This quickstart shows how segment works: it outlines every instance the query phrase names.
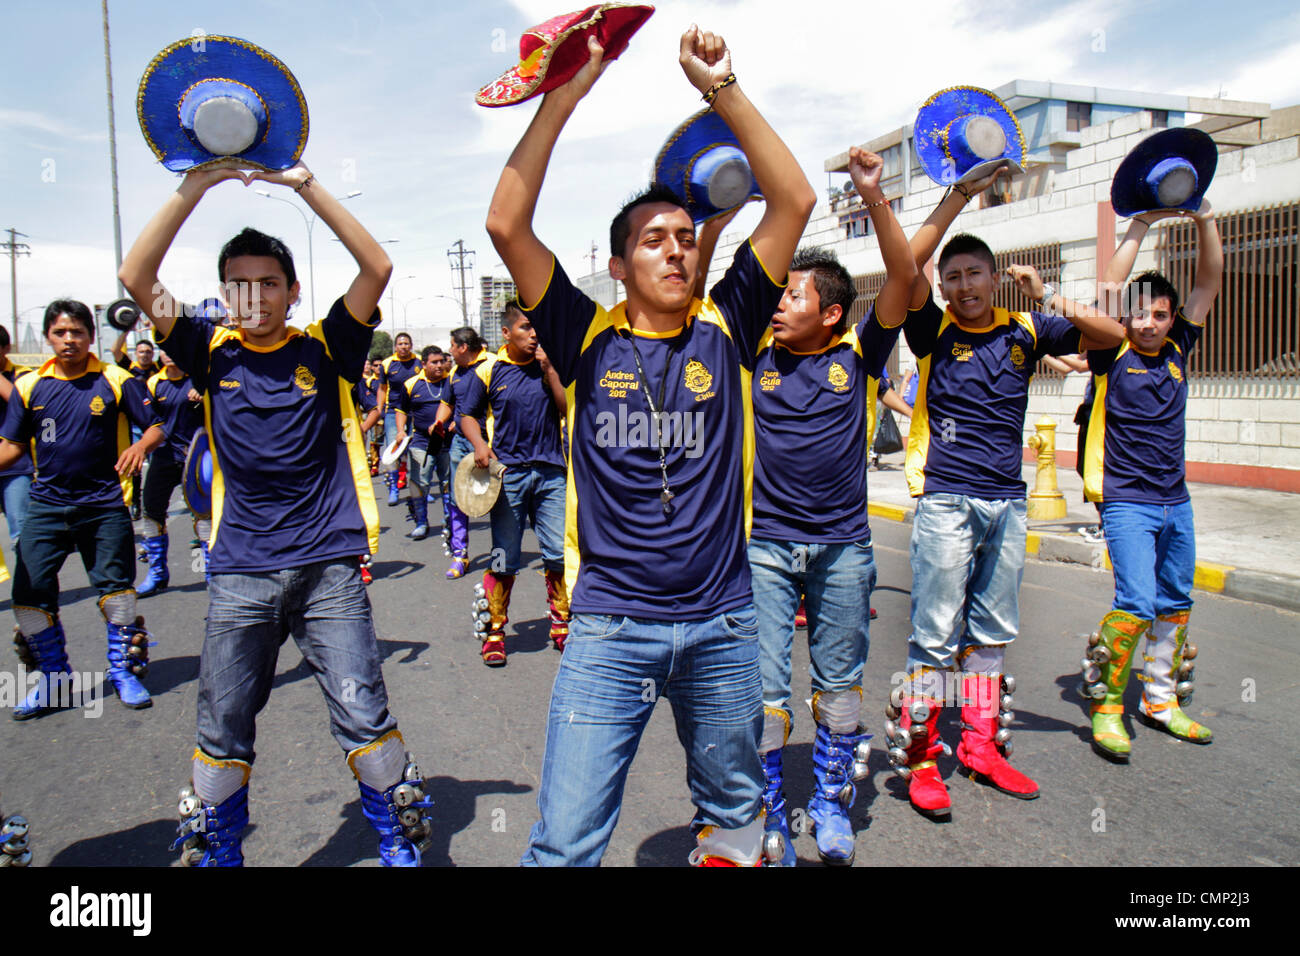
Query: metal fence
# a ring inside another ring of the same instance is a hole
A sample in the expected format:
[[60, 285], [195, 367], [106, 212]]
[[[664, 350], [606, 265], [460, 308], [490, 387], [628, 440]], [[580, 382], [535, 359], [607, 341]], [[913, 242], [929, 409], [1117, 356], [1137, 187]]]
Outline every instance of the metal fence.
[[[1224, 283], [1207, 319], [1205, 334], [1189, 361], [1189, 373], [1207, 376], [1248, 375], [1300, 377], [1300, 203], [1293, 203], [1216, 215], [1225, 255]], [[1158, 268], [1169, 278], [1185, 300], [1194, 287], [1197, 247], [1195, 222], [1184, 219], [1162, 222], [1157, 248]]]

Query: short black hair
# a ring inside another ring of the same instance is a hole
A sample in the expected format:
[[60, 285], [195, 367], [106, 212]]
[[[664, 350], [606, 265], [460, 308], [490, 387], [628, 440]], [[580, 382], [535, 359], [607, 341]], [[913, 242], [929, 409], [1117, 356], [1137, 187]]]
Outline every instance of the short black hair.
[[502, 318], [502, 327], [508, 329], [513, 328], [514, 324], [521, 318], [528, 318], [520, 302], [517, 298], [513, 298], [506, 301], [503, 311]]
[[477, 352], [483, 347], [483, 343], [478, 331], [469, 326], [463, 326], [452, 331], [450, 335], [451, 339], [456, 345], [468, 347], [473, 351]]
[[1137, 306], [1139, 296], [1146, 295], [1149, 301], [1163, 297], [1168, 298], [1170, 303], [1170, 314], [1174, 315], [1178, 312], [1180, 301], [1179, 293], [1170, 280], [1160, 272], [1153, 270], [1148, 270], [1134, 277], [1126, 288], [1123, 303], [1125, 317], [1132, 315]]
[[948, 262], [957, 255], [972, 255], [984, 261], [989, 267], [990, 273], [996, 275], [998, 271], [994, 254], [984, 241], [970, 234], [963, 233], [954, 236], [946, 243], [940, 254], [938, 265], [941, 276]]
[[11, 340], [10, 335], [6, 327], [0, 324], [0, 349], [11, 345]]
[[440, 356], [445, 354], [439, 346], [435, 345], [428, 345], [421, 351], [421, 359], [422, 363], [427, 363], [430, 357], [434, 355], [438, 355]]
[[635, 195], [626, 202], [611, 222], [610, 231], [610, 254], [614, 257], [625, 257], [627, 243], [630, 237], [630, 216], [633, 210], [642, 205], [658, 203], [666, 203], [685, 209], [685, 204], [675, 191], [666, 185], [658, 182], [652, 182], [646, 189]]
[[789, 267], [789, 272], [812, 272], [814, 286], [819, 296], [820, 308], [824, 311], [834, 305], [840, 305], [843, 313], [833, 331], [838, 334], [847, 330], [850, 310], [857, 297], [857, 291], [850, 273], [831, 251], [817, 247], [804, 247], [797, 251]]
[[396, 346], [397, 341], [403, 338], [405, 338], [413, 344], [413, 338], [409, 333], [405, 332], [398, 332], [394, 337], [393, 341]]
[[219, 281], [226, 282], [225, 268], [228, 261], [232, 258], [243, 256], [262, 256], [275, 258], [282, 268], [289, 286], [296, 282], [296, 274], [292, 255], [286, 245], [279, 239], [260, 232], [250, 227], [247, 227], [224, 245], [220, 253], [218, 263]]
[[94, 319], [88, 306], [81, 301], [69, 299], [57, 299], [49, 303], [45, 311], [43, 322], [43, 335], [48, 336], [51, 328], [60, 315], [66, 315], [80, 323], [87, 331], [92, 342], [95, 334]]

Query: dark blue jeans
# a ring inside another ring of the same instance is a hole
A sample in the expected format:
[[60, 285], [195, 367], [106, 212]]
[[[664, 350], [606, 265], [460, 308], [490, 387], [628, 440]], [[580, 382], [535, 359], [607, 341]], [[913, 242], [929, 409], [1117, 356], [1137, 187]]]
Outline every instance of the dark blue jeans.
[[58, 613], [59, 587], [58, 574], [67, 557], [74, 552], [79, 552], [91, 584], [102, 595], [133, 588], [136, 566], [133, 529], [126, 505], [113, 507], [61, 506], [33, 499], [29, 503], [22, 533], [17, 546], [17, 560], [12, 595], [12, 604], [39, 608], [53, 615]]
[[330, 713], [332, 734], [345, 751], [358, 749], [397, 727], [390, 713], [368, 598], [355, 559], [337, 559], [277, 572], [212, 574], [209, 585], [210, 609], [201, 660], [197, 709], [198, 746], [212, 758], [253, 761], [256, 717], [269, 699], [280, 645], [292, 634], [325, 695]]

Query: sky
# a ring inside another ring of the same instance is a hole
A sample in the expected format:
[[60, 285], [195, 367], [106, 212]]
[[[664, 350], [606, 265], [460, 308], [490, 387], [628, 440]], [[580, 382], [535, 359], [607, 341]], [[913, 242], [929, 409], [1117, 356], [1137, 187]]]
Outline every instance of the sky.
[[[663, 3], [577, 109], [556, 149], [535, 219], [536, 230], [571, 275], [582, 274], [607, 264], [608, 222], [623, 200], [645, 184], [664, 137], [703, 105], [677, 65], [678, 37], [692, 22], [726, 37], [740, 84], [793, 151], [820, 196], [828, 185], [824, 159], [907, 123], [933, 91], [959, 83], [994, 88], [1016, 78], [1293, 105], [1300, 99], [1300, 7], [1290, 0], [1233, 3], [1183, 2], [932, 0], [926, 5], [832, 0], [673, 0]], [[389, 332], [409, 327], [419, 344], [444, 341], [462, 315], [447, 252], [459, 239], [474, 252], [469, 313], [476, 321], [478, 276], [507, 274], [482, 227], [500, 169], [535, 111], [537, 100], [501, 110], [478, 107], [473, 93], [517, 62], [519, 33], [567, 8], [573, 0], [484, 0], [475, 4], [389, 0], [227, 0], [218, 4], [109, 0], [123, 246], [127, 248], [179, 180], [158, 163], [143, 140], [134, 110], [142, 70], [160, 49], [197, 31], [249, 39], [287, 63], [306, 93], [311, 129], [303, 158], [321, 183], [340, 196], [359, 191], [347, 207], [389, 250], [395, 277], [382, 303]], [[25, 232], [32, 256], [18, 258], [18, 309], [25, 326], [39, 322], [44, 304], [61, 295], [101, 304], [117, 299], [102, 18], [99, 0], [8, 0], [0, 52], [7, 67], [0, 105], [0, 226]], [[225, 182], [208, 194], [183, 228], [162, 269], [162, 281], [185, 299], [216, 295], [216, 254], [225, 240], [248, 224], [283, 238], [293, 251], [305, 291], [313, 271], [318, 315], [347, 288], [356, 269], [325, 226], [312, 230], [310, 271], [303, 205], [286, 188]], [[0, 262], [0, 317], [11, 327], [9, 270]], [[732, 228], [752, 228], [760, 212], [751, 206]], [[267, 187], [281, 202], [255, 194]]]

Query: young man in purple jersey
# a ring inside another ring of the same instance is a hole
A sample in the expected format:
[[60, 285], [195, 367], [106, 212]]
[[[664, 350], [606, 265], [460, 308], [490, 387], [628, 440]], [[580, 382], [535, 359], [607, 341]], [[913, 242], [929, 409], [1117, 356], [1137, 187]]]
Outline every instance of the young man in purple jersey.
[[787, 268], [816, 197], [789, 150], [746, 97], [731, 70], [731, 55], [722, 38], [692, 26], [681, 36], [679, 62], [688, 79], [737, 136], [767, 203], [759, 225], [707, 300], [693, 295], [701, 263], [694, 223], [672, 191], [657, 185], [625, 205], [611, 225], [610, 275], [624, 283], [628, 300], [608, 312], [577, 291], [533, 228], [534, 212], [554, 145], [571, 114], [602, 73], [602, 49], [594, 36], [588, 40], [589, 61], [572, 80], [547, 94], [500, 177], [486, 226], [518, 288], [520, 299], [569, 398], [570, 449], [565, 569], [571, 598], [570, 632], [552, 693], [539, 810], [522, 862], [534, 865], [599, 864], [617, 820], [628, 770], [658, 696], [669, 696], [686, 759], [698, 842], [691, 862], [706, 865], [756, 865], [761, 859], [763, 777], [757, 749], [762, 720], [757, 624], [745, 551], [752, 426], [746, 396], [759, 342], [781, 297]]
[[1096, 643], [1086, 651], [1092, 662], [1084, 668], [1085, 688], [1091, 698], [1093, 750], [1119, 764], [1128, 761], [1132, 744], [1122, 722], [1124, 690], [1142, 638], [1144, 671], [1136, 676], [1145, 684], [1137, 716], [1147, 725], [1192, 743], [1209, 744], [1213, 732], [1190, 717], [1179, 706], [1191, 697], [1195, 645], [1186, 644], [1195, 572], [1195, 533], [1191, 501], [1185, 482], [1185, 426], [1188, 364], [1221, 284], [1225, 258], [1210, 203], [1204, 201], [1196, 211], [1164, 210], [1135, 216], [1103, 276], [1103, 291], [1115, 296], [1128, 277], [1151, 224], [1164, 218], [1187, 215], [1196, 223], [1197, 241], [1196, 283], [1186, 304], [1180, 308], [1178, 291], [1160, 272], [1142, 272], [1124, 289], [1121, 306], [1127, 337], [1121, 346], [1087, 352], [1095, 393], [1086, 442], [1085, 495], [1100, 507], [1116, 586], [1113, 607], [1100, 622]]
[[[1124, 332], [1116, 320], [1060, 296], [1030, 266], [1012, 265], [1006, 272], [1036, 308], [1026, 313], [995, 308], [991, 301], [1002, 277], [990, 248], [975, 236], [957, 235], [946, 244], [938, 260], [937, 274], [947, 310], [933, 302], [929, 280], [918, 273], [903, 334], [918, 362], [919, 383], [908, 443], [906, 474], [916, 505], [911, 545], [912, 623], [905, 683], [892, 689], [887, 714], [891, 764], [908, 782], [909, 802], [922, 814], [939, 821], [951, 817], [951, 802], [935, 761], [946, 748], [938, 733], [938, 719], [946, 703], [960, 704], [962, 733], [956, 756], [964, 774], [1022, 800], [1039, 796], [1037, 784], [1009, 764], [1012, 679], [1004, 670], [1005, 650], [1019, 632], [1019, 595], [1026, 545], [1026, 486], [1022, 479], [1022, 443], [1029, 382], [1039, 357], [1118, 345]], [[911, 248], [919, 270], [931, 258], [950, 225], [972, 197], [995, 182], [1000, 170], [966, 183], [957, 182], [911, 240]]]
[[[192, 787], [181, 791], [183, 863], [240, 866], [258, 714], [269, 699], [280, 644], [292, 634], [327, 698], [332, 732], [359, 783], [363, 813], [379, 834], [382, 864], [416, 866], [429, 834], [422, 783], [389, 710], [371, 611], [356, 556], [376, 548], [378, 516], [351, 390], [360, 377], [379, 315], [377, 304], [392, 270], [384, 250], [301, 162], [288, 170], [245, 173], [226, 168], [191, 171], [145, 228], [122, 265], [120, 279], [154, 319], [157, 340], [203, 393], [213, 455], [213, 514], [209, 553], [209, 610], [200, 670]], [[286, 323], [300, 290], [289, 250], [278, 240], [247, 228], [224, 246], [217, 267], [234, 326], [219, 328], [201, 320], [174, 299], [157, 278], [164, 257], [186, 219], [209, 190], [230, 178], [292, 188], [338, 237], [358, 264], [358, 274], [326, 316], [303, 331]]]

